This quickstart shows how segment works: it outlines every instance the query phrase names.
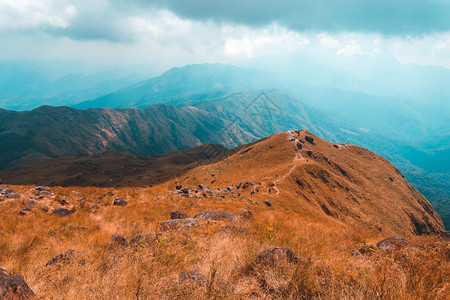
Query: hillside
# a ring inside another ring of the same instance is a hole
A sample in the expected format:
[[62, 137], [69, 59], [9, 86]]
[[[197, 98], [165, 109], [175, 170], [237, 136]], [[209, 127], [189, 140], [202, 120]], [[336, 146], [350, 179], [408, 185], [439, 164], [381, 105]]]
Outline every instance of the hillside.
[[[152, 157], [135, 155], [127, 152], [121, 152], [109, 151], [90, 156], [68, 156], [59, 158], [40, 160], [15, 169], [0, 171], [0, 176], [4, 183], [20, 185], [69, 186], [86, 186], [109, 187], [130, 186], [145, 187], [160, 183], [199, 165], [224, 154], [226, 150], [223, 146], [212, 144], [206, 144], [196, 147]], [[213, 148], [215, 151], [206, 151]]]
[[[326, 142], [305, 131], [282, 133], [240, 147], [213, 161], [197, 166], [163, 182], [145, 188], [45, 187], [1, 185], [0, 208], [0, 227], [3, 233], [0, 237], [0, 293], [11, 293], [8, 283], [15, 278], [25, 293], [43, 298], [135, 298], [188, 299], [223, 298], [254, 299], [334, 299], [339, 298], [384, 299], [423, 298], [445, 299], [449, 291], [448, 241], [434, 235], [444, 230], [440, 219], [426, 199], [411, 186], [387, 160], [359, 146]], [[303, 144], [301, 150], [296, 149], [298, 141], [288, 141], [292, 135]], [[405, 284], [398, 284], [401, 277]]]
[[255, 137], [237, 128], [232, 134], [225, 130], [230, 126], [230, 122], [216, 117], [204, 111], [191, 107], [180, 108], [162, 105], [156, 105], [143, 110], [137, 109], [122, 109], [118, 110], [108, 109], [77, 110], [72, 108], [44, 106], [29, 112], [19, 112], [0, 110], [0, 168], [5, 169], [20, 166], [33, 161], [56, 157], [76, 155], [93, 155], [109, 150], [132, 152], [137, 155], [155, 155], [188, 148], [211, 142], [221, 143], [226, 146], [233, 146], [237, 137], [244, 141], [251, 141]]

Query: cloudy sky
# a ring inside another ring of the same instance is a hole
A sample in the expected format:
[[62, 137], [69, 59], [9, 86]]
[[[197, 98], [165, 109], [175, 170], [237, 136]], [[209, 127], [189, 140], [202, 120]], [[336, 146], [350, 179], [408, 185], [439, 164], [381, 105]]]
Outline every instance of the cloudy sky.
[[164, 1], [120, 0], [0, 0], [0, 60], [17, 59], [40, 60], [78, 60], [103, 64], [131, 65], [136, 64], [156, 64], [166, 67], [205, 62], [237, 62], [252, 58], [289, 55], [313, 56], [318, 54], [336, 60], [342, 57], [357, 57], [392, 56], [401, 61], [450, 67], [450, 0], [278, 0], [242, 0], [233, 2], [229, 0], [168, 0]]

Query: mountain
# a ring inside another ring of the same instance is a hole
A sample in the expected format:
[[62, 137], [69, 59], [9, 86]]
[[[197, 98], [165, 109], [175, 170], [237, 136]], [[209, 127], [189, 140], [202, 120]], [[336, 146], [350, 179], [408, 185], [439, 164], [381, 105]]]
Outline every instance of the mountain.
[[36, 108], [43, 105], [71, 105], [87, 99], [99, 97], [111, 92], [131, 85], [144, 79], [145, 75], [133, 71], [114, 68], [100, 68], [94, 71], [89, 71], [78, 65], [67, 63], [32, 63], [4, 61], [0, 61], [0, 108], [15, 110], [28, 110]]
[[226, 150], [223, 146], [214, 144], [206, 144], [196, 147], [157, 156], [137, 156], [128, 152], [107, 151], [96, 155], [87, 156], [77, 155], [37, 161], [12, 170], [0, 171], [0, 176], [5, 183], [25, 185], [29, 184], [53, 186], [89, 186], [108, 187], [131, 186], [152, 186], [170, 179], [188, 170], [224, 154]]
[[[146, 187], [81, 187], [39, 186], [0, 184], [0, 227], [4, 229], [0, 239], [1, 246], [0, 293], [19, 297], [25, 293], [41, 298], [69, 299], [75, 294], [84, 299], [132, 298], [191, 299], [338, 299], [343, 295], [349, 298], [385, 299], [445, 298], [448, 281], [448, 233], [444, 233], [442, 222], [428, 201], [385, 159], [363, 148], [350, 144], [337, 144], [324, 141], [306, 131], [292, 133], [283, 132], [240, 147], [209, 161], [196, 161], [200, 152], [204, 152], [211, 145], [153, 158], [134, 157], [130, 154], [108, 152], [95, 157], [67, 158], [66, 162], [76, 163], [62, 168], [64, 160], [56, 158], [40, 164], [47, 177], [53, 165], [56, 172], [92, 170], [92, 164], [100, 170], [122, 170], [125, 165], [132, 164], [120, 182], [141, 180], [132, 173], [157, 172], [160, 166], [179, 170], [165, 180]], [[102, 180], [111, 174], [80, 174]], [[109, 161], [117, 166], [95, 166]], [[298, 150], [297, 141], [289, 141], [294, 136], [303, 146]], [[35, 169], [36, 178], [42, 175]]]
[[216, 117], [211, 114], [193, 107], [178, 108], [173, 106], [157, 105], [143, 110], [137, 109], [122, 109], [118, 110], [108, 109], [77, 110], [69, 107], [54, 107], [46, 106], [27, 112], [19, 112], [0, 110], [0, 164], [3, 169], [22, 165], [29, 162], [47, 158], [75, 155], [94, 155], [108, 150], [123, 151], [128, 151], [138, 155], [154, 155], [187, 148], [215, 141], [229, 147], [235, 144], [236, 137], [248, 142], [255, 139], [252, 135], [242, 131], [238, 127], [236, 132], [230, 133], [224, 129], [230, 127], [230, 122]]
[[171, 97], [195, 93], [209, 92], [212, 90], [225, 88], [246, 89], [258, 90], [268, 88], [275, 88], [279, 85], [272, 76], [264, 72], [254, 69], [236, 67], [236, 66], [221, 64], [201, 64], [199, 65], [191, 65], [171, 69], [160, 76], [143, 81], [101, 97], [73, 105], [74, 108], [82, 109], [108, 107], [111, 108], [126, 108], [131, 107], [140, 108], [144, 108], [151, 105], [164, 103]]

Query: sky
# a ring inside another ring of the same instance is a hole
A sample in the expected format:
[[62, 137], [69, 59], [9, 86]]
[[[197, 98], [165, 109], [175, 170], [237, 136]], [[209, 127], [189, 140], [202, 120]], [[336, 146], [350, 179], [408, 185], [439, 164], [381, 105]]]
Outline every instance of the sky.
[[338, 61], [344, 57], [393, 57], [401, 62], [440, 66], [450, 68], [450, 0], [281, 0], [277, 1], [261, 0], [228, 1], [224, 0], [167, 0], [163, 1], [139, 0], [0, 0], [0, 60], [70, 60], [102, 65], [126, 65], [147, 64], [165, 68], [193, 63], [214, 62], [235, 63], [251, 59], [291, 55], [306, 57], [321, 57], [325, 59]]

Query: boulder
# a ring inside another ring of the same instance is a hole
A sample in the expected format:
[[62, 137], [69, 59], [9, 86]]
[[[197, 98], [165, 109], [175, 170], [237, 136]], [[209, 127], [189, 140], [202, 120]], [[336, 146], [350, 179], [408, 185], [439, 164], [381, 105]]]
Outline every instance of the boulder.
[[143, 233], [138, 235], [131, 239], [129, 243], [131, 246], [138, 245], [149, 245], [154, 242], [157, 236], [157, 233], [153, 232], [148, 232], [150, 233]]
[[249, 219], [253, 218], [253, 214], [254, 215], [252, 211], [248, 210], [245, 210], [241, 213], [240, 217], [244, 219]]
[[295, 263], [299, 260], [289, 248], [273, 247], [274, 248], [269, 248], [260, 253], [257, 258], [257, 263], [261, 263], [265, 264], [269, 263], [274, 263], [283, 261], [291, 263]]
[[161, 223], [161, 229], [164, 230], [178, 229], [185, 228], [189, 228], [198, 226], [199, 224], [197, 220], [192, 218], [187, 218], [185, 219], [175, 219], [167, 220]]
[[192, 283], [196, 284], [203, 285], [207, 283], [207, 278], [196, 270], [191, 270], [187, 271], [184, 271], [179, 274], [178, 278], [179, 282], [183, 283], [187, 283], [192, 284]]
[[56, 207], [52, 213], [54, 215], [58, 215], [56, 216], [63, 217], [69, 216], [73, 213], [71, 211], [65, 208], [61, 207], [57, 207], [57, 209]]
[[390, 251], [398, 250], [405, 247], [409, 246], [411, 244], [407, 240], [401, 237], [395, 236], [394, 237], [390, 237], [383, 240], [377, 243], [377, 248], [380, 249]]
[[185, 212], [181, 211], [172, 211], [170, 214], [171, 219], [183, 219], [188, 218], [188, 216]]
[[64, 253], [58, 255], [54, 257], [47, 262], [45, 266], [50, 266], [54, 264], [62, 262], [66, 262], [70, 260], [71, 258], [75, 253], [75, 251], [71, 250], [69, 250]]
[[48, 191], [50, 190], [49, 187], [45, 186], [37, 186], [35, 189], [35, 190], [40, 191]]
[[122, 206], [122, 207], [127, 205], [127, 202], [124, 197], [116, 197], [113, 202], [113, 205], [118, 206]]
[[256, 181], [247, 181], [247, 182], [243, 184], [242, 189], [244, 189], [250, 186], [259, 185], [261, 185], [261, 183]]
[[0, 299], [34, 299], [37, 297], [34, 293], [24, 280], [20, 275], [16, 275], [10, 276], [5, 270], [0, 268]]
[[310, 136], [305, 136], [305, 140], [310, 143], [314, 145], [315, 145], [314, 138]]
[[204, 211], [206, 212], [202, 212], [194, 216], [194, 219], [198, 219], [201, 218], [207, 220], [207, 219], [216, 220], [222, 220], [235, 221], [239, 219], [239, 216], [233, 213], [229, 212], [214, 212]]
[[127, 241], [123, 236], [119, 235], [113, 234], [110, 238], [106, 246], [107, 248], [111, 249], [116, 248], [129, 246]]

